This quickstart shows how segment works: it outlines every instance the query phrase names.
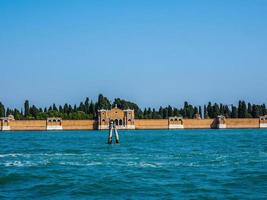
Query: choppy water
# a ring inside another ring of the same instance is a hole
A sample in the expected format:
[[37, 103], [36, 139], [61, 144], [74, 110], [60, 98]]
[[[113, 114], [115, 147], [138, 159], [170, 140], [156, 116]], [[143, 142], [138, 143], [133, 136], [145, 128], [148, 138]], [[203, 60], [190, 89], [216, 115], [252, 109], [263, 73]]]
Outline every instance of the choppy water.
[[166, 131], [120, 131], [121, 144], [117, 145], [107, 145], [107, 132], [89, 131], [32, 132], [0, 132], [0, 199], [129, 199], [267, 199], [267, 130], [186, 130]]

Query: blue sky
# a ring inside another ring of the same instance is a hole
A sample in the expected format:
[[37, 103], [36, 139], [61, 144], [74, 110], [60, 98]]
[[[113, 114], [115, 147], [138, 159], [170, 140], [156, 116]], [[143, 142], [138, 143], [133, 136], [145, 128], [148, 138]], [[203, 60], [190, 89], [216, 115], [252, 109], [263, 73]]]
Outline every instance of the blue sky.
[[0, 83], [1, 87], [0, 100], [6, 105], [13, 107], [22, 107], [24, 99], [29, 99], [32, 103], [42, 106], [55, 104], [72, 103], [78, 103], [87, 96], [96, 99], [98, 94], [102, 93], [110, 98], [119, 97], [136, 102], [143, 107], [148, 106], [170, 105], [179, 106], [186, 100], [197, 105], [212, 101], [230, 104], [242, 99], [258, 103], [267, 103], [267, 0], [210, 0], [158, 1], [154, 0], [116, 1], [48, 0], [38, 1], [0, 0]]

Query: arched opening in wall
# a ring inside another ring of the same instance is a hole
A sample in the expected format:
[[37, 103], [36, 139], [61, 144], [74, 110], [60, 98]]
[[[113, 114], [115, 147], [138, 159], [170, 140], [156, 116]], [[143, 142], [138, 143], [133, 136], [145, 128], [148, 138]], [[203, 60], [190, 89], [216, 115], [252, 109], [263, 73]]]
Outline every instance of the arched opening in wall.
[[114, 119], [116, 120], [114, 121], [116, 126], [118, 126], [119, 122], [118, 123], [118, 119]]
[[180, 124], [183, 125], [183, 120], [181, 119], [179, 119]]
[[123, 124], [123, 122], [121, 118], [119, 121], [119, 125], [122, 126]]
[[57, 122], [56, 118], [55, 120], [54, 118], [53, 122]]

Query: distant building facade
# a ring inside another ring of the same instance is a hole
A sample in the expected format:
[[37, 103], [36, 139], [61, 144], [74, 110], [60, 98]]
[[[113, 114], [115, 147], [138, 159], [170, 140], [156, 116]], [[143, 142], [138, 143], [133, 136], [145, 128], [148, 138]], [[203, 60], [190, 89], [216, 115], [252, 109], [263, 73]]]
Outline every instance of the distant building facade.
[[119, 109], [116, 105], [115, 108], [110, 109], [112, 110], [106, 110], [104, 109], [98, 110], [98, 129], [100, 130], [104, 130], [109, 128], [109, 124], [111, 120], [115, 123], [118, 129], [135, 129], [135, 125], [134, 110], [129, 109], [123, 110]]

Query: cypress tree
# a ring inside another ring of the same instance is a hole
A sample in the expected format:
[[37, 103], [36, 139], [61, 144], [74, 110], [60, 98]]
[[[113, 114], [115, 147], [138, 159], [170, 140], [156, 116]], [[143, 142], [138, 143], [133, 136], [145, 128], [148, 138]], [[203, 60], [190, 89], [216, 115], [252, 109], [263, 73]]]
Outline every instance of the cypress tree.
[[29, 116], [29, 111], [30, 109], [29, 102], [27, 99], [24, 104], [24, 116], [27, 117]]
[[168, 109], [167, 108], [163, 108], [163, 119], [167, 119], [168, 117]]
[[209, 118], [213, 118], [213, 111], [212, 107], [211, 102], [208, 102], [207, 110], [207, 114]]
[[152, 119], [156, 119], [157, 118], [156, 113], [155, 107], [154, 109], [153, 107], [152, 114]]
[[89, 98], [87, 97], [84, 103], [85, 109], [84, 110], [86, 114], [89, 114], [89, 106], [90, 108]]
[[63, 110], [62, 106], [60, 104], [59, 109], [59, 111], [62, 115], [64, 113]]
[[179, 112], [177, 108], [174, 108], [173, 111], [173, 116], [179, 116]]
[[5, 115], [5, 108], [3, 104], [2, 103], [1, 101], [0, 103], [0, 117], [4, 117]]
[[207, 119], [208, 118], [207, 107], [208, 106], [204, 105], [204, 118]]
[[236, 106], [232, 106], [231, 118], [238, 118], [238, 110]]
[[168, 117], [172, 117], [173, 115], [173, 110], [171, 106], [169, 104], [168, 109]]
[[54, 111], [58, 111], [58, 110], [55, 104], [53, 104], [52, 110]]
[[247, 115], [247, 110], [245, 101], [239, 101], [238, 112], [238, 117], [241, 118], [245, 118]]
[[147, 109], [145, 107], [143, 114], [143, 118], [145, 118], [146, 120], [147, 116]]
[[162, 119], [163, 117], [163, 109], [160, 105], [159, 111], [159, 115]]
[[227, 118], [231, 117], [231, 113], [229, 108], [226, 104], [226, 106], [224, 106], [224, 111], [223, 115]]
[[202, 111], [202, 107], [200, 105], [198, 108], [198, 112], [200, 116], [200, 118], [203, 118]]
[[95, 103], [94, 105], [93, 101], [91, 101], [89, 107], [89, 113], [92, 114], [93, 118], [96, 117], [95, 108]]
[[194, 110], [194, 115], [199, 114], [198, 109], [196, 106], [192, 109]]
[[107, 97], [105, 97], [101, 94], [98, 96], [97, 109], [111, 109], [111, 104]]
[[188, 118], [189, 113], [188, 112], [188, 102], [185, 101], [184, 104], [183, 113], [184, 117], [183, 115], [184, 118]]
[[69, 112], [68, 105], [69, 104], [65, 103], [63, 108], [63, 112], [66, 114], [70, 113]]
[[212, 118], [216, 118], [219, 114], [220, 116], [220, 109], [217, 103], [215, 103], [213, 107], [213, 108]]
[[251, 103], [248, 103], [248, 110], [247, 108], [248, 114], [252, 116], [252, 107]]
[[266, 105], [264, 104], [262, 104], [262, 114], [265, 115], [267, 114]]
[[147, 111], [147, 118], [150, 119], [152, 118], [152, 112], [150, 106]]

